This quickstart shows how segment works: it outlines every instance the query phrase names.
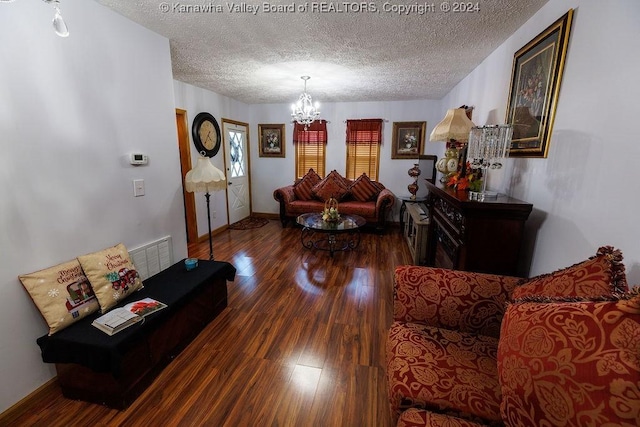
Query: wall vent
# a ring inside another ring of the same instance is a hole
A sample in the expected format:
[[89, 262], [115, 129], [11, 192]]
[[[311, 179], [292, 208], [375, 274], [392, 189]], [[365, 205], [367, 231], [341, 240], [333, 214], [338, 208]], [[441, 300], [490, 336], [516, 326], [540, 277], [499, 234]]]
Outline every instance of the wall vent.
[[174, 264], [173, 260], [172, 241], [171, 236], [167, 236], [156, 241], [147, 244], [129, 251], [130, 257], [143, 281]]

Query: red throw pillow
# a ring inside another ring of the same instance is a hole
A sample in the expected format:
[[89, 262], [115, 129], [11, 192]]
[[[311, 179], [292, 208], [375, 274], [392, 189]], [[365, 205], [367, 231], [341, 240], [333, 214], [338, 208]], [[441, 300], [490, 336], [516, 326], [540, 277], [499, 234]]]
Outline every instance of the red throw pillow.
[[609, 245], [598, 249], [597, 254], [587, 260], [564, 269], [559, 270], [553, 273], [538, 276], [525, 281], [514, 289], [512, 299], [516, 300], [521, 298], [533, 296], [552, 297], [596, 297], [624, 292], [628, 291], [622, 253]]
[[547, 303], [529, 302], [508, 305], [502, 324], [498, 350], [498, 366], [499, 380], [502, 391], [501, 414], [506, 426], [568, 426], [589, 425], [596, 426], [615, 425], [640, 426], [640, 291], [637, 289], [619, 298], [609, 296], [610, 301], [561, 302]]
[[322, 201], [325, 201], [332, 197], [339, 201], [348, 193], [348, 188], [343, 177], [334, 170], [311, 189], [316, 198]]
[[364, 202], [375, 200], [378, 196], [381, 190], [374, 182], [370, 180], [368, 176], [364, 172], [361, 176], [356, 179], [356, 181], [351, 184], [349, 188], [349, 192], [357, 201]]
[[302, 178], [299, 182], [295, 184], [293, 190], [295, 195], [298, 200], [312, 200], [313, 198], [312, 188], [321, 181], [320, 176], [311, 168]]

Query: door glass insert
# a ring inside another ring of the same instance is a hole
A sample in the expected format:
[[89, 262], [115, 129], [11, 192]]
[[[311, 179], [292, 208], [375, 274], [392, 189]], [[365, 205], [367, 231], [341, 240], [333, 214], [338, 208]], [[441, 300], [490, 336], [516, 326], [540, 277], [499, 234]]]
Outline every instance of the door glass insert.
[[230, 168], [231, 178], [233, 178], [245, 176], [245, 156], [243, 150], [243, 144], [244, 132], [229, 130], [230, 152], [230, 157], [231, 163]]

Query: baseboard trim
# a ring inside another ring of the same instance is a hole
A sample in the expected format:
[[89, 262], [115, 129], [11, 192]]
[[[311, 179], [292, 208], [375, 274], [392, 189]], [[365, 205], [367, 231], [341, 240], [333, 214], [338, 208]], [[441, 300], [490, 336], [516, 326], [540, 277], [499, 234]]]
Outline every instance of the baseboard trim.
[[0, 425], [5, 426], [11, 425], [29, 410], [33, 409], [35, 402], [42, 399], [45, 396], [49, 394], [60, 394], [57, 375], [49, 380], [25, 397], [0, 414]]

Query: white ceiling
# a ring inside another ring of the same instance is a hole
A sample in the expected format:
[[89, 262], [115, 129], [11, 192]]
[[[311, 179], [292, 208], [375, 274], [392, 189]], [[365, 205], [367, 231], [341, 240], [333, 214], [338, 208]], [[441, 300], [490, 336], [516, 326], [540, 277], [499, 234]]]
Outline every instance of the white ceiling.
[[[303, 88], [302, 74], [311, 76], [307, 87], [315, 102], [382, 101], [423, 99], [440, 99], [538, 10], [547, 0], [482, 0], [471, 3], [478, 5], [479, 11], [463, 13], [445, 13], [440, 10], [442, 4], [453, 6], [455, 2], [437, 1], [432, 4], [438, 10], [402, 15], [382, 9], [384, 5], [432, 5], [423, 2], [377, 1], [365, 4], [376, 6], [377, 12], [356, 11], [360, 2], [269, 1], [247, 1], [167, 0], [95, 0], [100, 3], [170, 40], [174, 78], [248, 104], [267, 103], [290, 103], [296, 100]], [[275, 6], [293, 4], [296, 9], [307, 4], [307, 12], [265, 12], [264, 4]], [[256, 5], [259, 12], [228, 11], [230, 5]], [[312, 11], [322, 6], [335, 7], [336, 11]], [[208, 10], [196, 12], [197, 6]], [[218, 6], [222, 11], [211, 12]]]

